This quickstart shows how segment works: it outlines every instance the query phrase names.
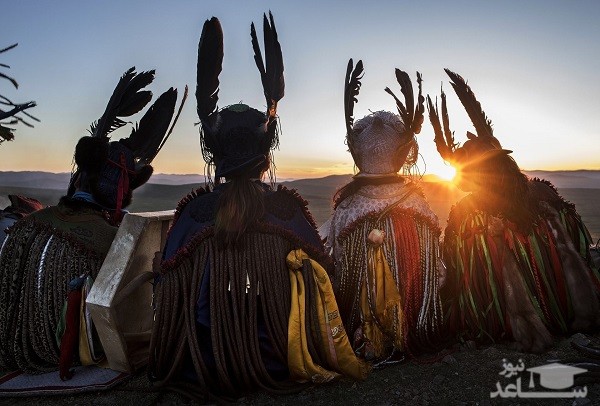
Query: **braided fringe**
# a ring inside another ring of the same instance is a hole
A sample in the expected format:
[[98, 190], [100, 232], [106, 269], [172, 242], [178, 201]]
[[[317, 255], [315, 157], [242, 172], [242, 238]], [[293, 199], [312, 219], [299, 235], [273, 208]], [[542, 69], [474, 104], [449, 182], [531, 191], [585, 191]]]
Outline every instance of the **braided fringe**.
[[11, 230], [10, 238], [7, 238], [0, 260], [0, 337], [0, 366], [4, 369], [19, 369], [31, 373], [56, 370], [58, 365], [59, 353], [56, 331], [67, 295], [69, 281], [74, 278], [83, 274], [88, 274], [95, 278], [103, 261], [93, 253], [83, 249], [81, 244], [47, 226], [29, 221], [21, 224]]
[[[298, 390], [297, 385], [286, 382], [277, 382], [269, 375], [261, 355], [258, 333], [258, 317], [261, 312], [269, 339], [276, 356], [282, 363], [287, 364], [287, 329], [291, 298], [288, 272], [285, 259], [292, 247], [289, 242], [277, 235], [251, 232], [243, 235], [245, 250], [217, 249], [212, 238], [207, 238], [200, 242], [194, 252], [182, 258], [176, 267], [170, 267], [169, 272], [162, 273], [160, 282], [155, 289], [156, 313], [150, 348], [149, 377], [163, 387], [176, 382], [186, 356], [190, 356], [193, 363], [200, 391], [208, 395], [226, 394], [236, 397], [241, 391], [261, 388], [272, 393], [287, 393]], [[210, 372], [201, 354], [199, 342], [202, 338], [196, 328], [195, 310], [200, 290], [199, 286], [206, 266], [210, 266], [210, 337], [216, 368]]]
[[402, 298], [402, 317], [400, 326], [395, 326], [390, 345], [401, 348], [410, 354], [438, 349], [440, 345], [440, 329], [442, 321], [442, 310], [438, 286], [437, 261], [439, 249], [439, 228], [431, 226], [429, 219], [422, 216], [415, 216], [413, 212], [405, 209], [394, 210], [386, 217], [378, 222], [376, 214], [366, 216], [343, 231], [338, 238], [344, 247], [344, 254], [339, 263], [341, 270], [335, 273], [341, 278], [336, 296], [341, 315], [350, 335], [360, 326], [361, 321], [359, 300], [367, 266], [367, 235], [375, 228], [386, 231], [384, 252]]
[[[448, 269], [448, 287], [445, 291], [446, 314], [448, 318], [448, 328], [456, 334], [462, 334], [465, 339], [474, 339], [487, 342], [503, 338], [513, 339], [512, 332], [508, 323], [507, 305], [503, 288], [505, 277], [503, 273], [502, 253], [507, 250], [510, 256], [518, 265], [519, 272], [524, 284], [525, 296], [521, 300], [530, 302], [536, 314], [550, 332], [557, 334], [564, 334], [570, 331], [574, 316], [572, 292], [568, 287], [566, 273], [560, 255], [556, 238], [547, 220], [540, 216], [529, 235], [523, 235], [509, 220], [500, 220], [504, 228], [503, 235], [497, 240], [492, 237], [488, 228], [492, 217], [480, 211], [464, 214], [463, 221], [455, 228], [447, 228], [444, 244], [444, 256]], [[563, 211], [561, 213], [561, 222], [565, 224]]]

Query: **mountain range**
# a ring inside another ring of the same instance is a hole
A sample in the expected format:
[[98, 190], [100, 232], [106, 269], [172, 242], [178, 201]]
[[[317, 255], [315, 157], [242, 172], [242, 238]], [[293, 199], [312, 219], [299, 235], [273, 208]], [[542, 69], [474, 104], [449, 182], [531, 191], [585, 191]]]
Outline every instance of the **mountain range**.
[[[19, 172], [5, 171], [0, 171], [0, 186], [64, 190], [67, 186], [70, 178], [70, 173], [55, 173], [36, 171], [23, 171]], [[541, 170], [524, 171], [528, 176], [542, 178], [550, 181], [558, 188], [583, 188], [596, 189], [600, 188], [600, 170], [547, 171]], [[197, 174], [154, 174], [148, 184], [173, 185], [200, 184], [205, 182], [205, 176]], [[341, 185], [347, 182], [351, 175], [331, 175], [322, 178], [306, 179], [279, 179], [279, 183], [290, 184], [297, 182], [309, 183], [314, 186]], [[435, 175], [425, 175], [423, 181], [440, 181]]]

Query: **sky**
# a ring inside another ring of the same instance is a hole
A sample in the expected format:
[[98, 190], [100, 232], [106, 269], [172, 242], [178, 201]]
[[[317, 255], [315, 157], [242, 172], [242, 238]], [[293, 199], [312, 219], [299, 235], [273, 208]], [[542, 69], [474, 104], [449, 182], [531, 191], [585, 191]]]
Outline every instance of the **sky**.
[[[138, 71], [156, 69], [156, 79], [150, 87], [156, 97], [173, 85], [181, 91], [189, 84], [190, 96], [173, 134], [153, 164], [156, 173], [203, 174], [204, 166], [200, 151], [194, 93], [198, 41], [204, 21], [215, 15], [221, 20], [225, 42], [223, 69], [220, 78], [220, 107], [241, 101], [262, 110], [266, 106], [250, 42], [250, 22], [257, 24], [261, 38], [263, 12], [273, 12], [284, 56], [286, 91], [278, 110], [283, 131], [275, 158], [279, 179], [318, 177], [353, 172], [353, 161], [346, 147], [343, 102], [344, 77], [348, 58], [363, 59], [365, 74], [355, 113], [357, 119], [377, 110], [395, 111], [395, 101], [382, 90], [387, 86], [400, 95], [393, 69], [407, 70], [415, 82], [417, 70], [423, 74], [423, 93], [436, 97], [442, 86], [448, 96], [450, 123], [457, 141], [464, 142], [466, 130], [474, 131], [442, 68], [449, 68], [466, 78], [493, 124], [495, 135], [523, 169], [566, 170], [600, 168], [600, 2], [594, 0], [562, 1], [311, 1], [180, 1], [67, 1], [19, 0], [1, 4], [0, 48], [19, 42], [19, 47], [0, 55], [0, 62], [11, 66], [1, 70], [19, 81], [18, 91], [7, 81], [0, 81], [0, 93], [18, 102], [33, 100], [39, 105], [29, 111], [41, 120], [33, 129], [18, 125], [14, 141], [0, 144], [0, 171], [39, 170], [64, 173], [71, 170], [74, 145], [103, 111], [121, 74], [133, 65]], [[427, 119], [418, 138], [422, 157], [418, 164], [420, 173], [446, 175], [449, 168], [436, 153], [431, 126]], [[113, 139], [128, 137], [131, 126], [114, 134]]]

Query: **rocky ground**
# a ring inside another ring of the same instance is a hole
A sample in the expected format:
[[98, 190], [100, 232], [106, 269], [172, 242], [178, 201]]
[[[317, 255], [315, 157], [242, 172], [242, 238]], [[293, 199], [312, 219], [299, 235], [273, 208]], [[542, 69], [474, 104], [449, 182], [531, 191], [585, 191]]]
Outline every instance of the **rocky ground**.
[[[503, 369], [503, 359], [517, 366], [521, 359], [526, 368], [547, 364], [551, 361], [580, 358], [570, 345], [571, 339], [582, 339], [575, 335], [570, 339], [559, 341], [551, 351], [540, 355], [520, 353], [503, 344], [473, 348], [466, 346], [458, 348], [438, 362], [423, 362], [411, 361], [374, 371], [365, 382], [353, 382], [344, 380], [317, 387], [311, 387], [295, 395], [273, 397], [263, 393], [249, 394], [238, 400], [238, 404], [255, 405], [334, 405], [478, 405], [508, 404], [513, 405], [600, 405], [600, 384], [582, 383], [579, 388], [587, 387], [587, 397], [575, 399], [530, 399], [516, 398], [510, 399], [490, 398], [490, 393], [497, 390], [497, 381], [503, 388], [510, 383], [515, 383], [516, 377], [508, 379], [499, 374]], [[0, 404], [13, 405], [27, 404], [48, 405], [82, 404], [89, 405], [176, 405], [197, 404], [178, 394], [153, 392], [147, 382], [143, 371], [125, 383], [108, 391], [61, 397], [9, 398], [0, 398]], [[522, 372], [523, 391], [528, 390], [529, 372]], [[536, 391], [545, 391], [536, 380]]]

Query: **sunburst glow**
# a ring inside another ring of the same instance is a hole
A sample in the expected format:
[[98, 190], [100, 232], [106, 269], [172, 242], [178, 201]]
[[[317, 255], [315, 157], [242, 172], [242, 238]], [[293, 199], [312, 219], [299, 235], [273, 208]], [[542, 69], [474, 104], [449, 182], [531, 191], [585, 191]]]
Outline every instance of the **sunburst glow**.
[[454, 178], [456, 174], [456, 169], [450, 165], [446, 165], [436, 170], [435, 175], [436, 175], [441, 179], [447, 181], [452, 181]]

